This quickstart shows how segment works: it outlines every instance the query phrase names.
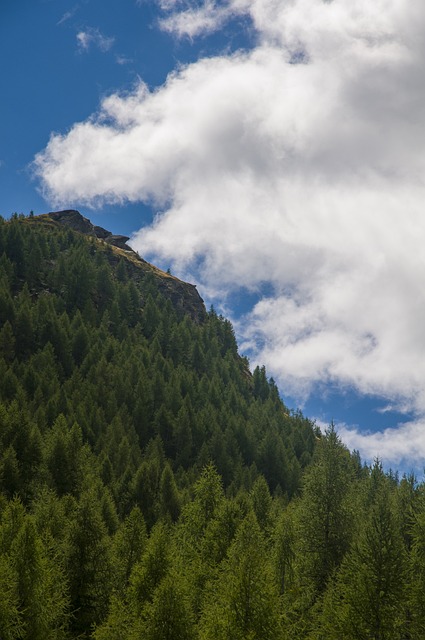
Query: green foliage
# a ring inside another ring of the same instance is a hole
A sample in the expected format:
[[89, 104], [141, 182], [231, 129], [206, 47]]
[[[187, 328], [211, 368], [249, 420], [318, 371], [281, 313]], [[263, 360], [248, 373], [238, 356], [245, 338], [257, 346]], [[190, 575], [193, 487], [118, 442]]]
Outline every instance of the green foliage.
[[272, 570], [267, 558], [267, 547], [254, 514], [250, 511], [238, 528], [227, 558], [222, 562], [217, 577], [207, 589], [203, 614], [201, 621], [201, 638], [205, 640], [214, 639], [219, 640], [252, 638], [260, 640], [273, 640], [281, 637], [279, 618], [279, 602], [277, 585], [274, 579]]
[[140, 561], [146, 545], [147, 534], [146, 525], [142, 513], [138, 507], [134, 507], [126, 519], [121, 524], [113, 540], [113, 553], [116, 578], [115, 589], [122, 595], [124, 595], [134, 565]]
[[92, 627], [103, 619], [107, 612], [109, 599], [112, 587], [111, 576], [110, 542], [105, 524], [102, 518], [98, 497], [91, 491], [81, 496], [75, 516], [69, 528], [67, 546], [66, 568], [69, 581], [69, 589], [72, 618], [71, 626], [73, 631], [80, 634], [88, 634]]
[[331, 638], [359, 640], [370, 638], [382, 640], [394, 640], [406, 637], [406, 595], [405, 591], [406, 561], [399, 524], [395, 513], [388, 480], [382, 473], [366, 518], [357, 538], [344, 559], [335, 582], [327, 597], [324, 613], [326, 637]]
[[4, 555], [0, 555], [0, 636], [5, 640], [14, 640], [17, 638], [22, 638], [24, 623], [20, 616], [19, 607], [18, 584], [17, 574], [8, 556]]
[[329, 578], [341, 563], [350, 543], [352, 517], [349, 506], [348, 493], [352, 479], [352, 470], [349, 452], [341, 442], [332, 424], [325, 436], [321, 438], [317, 446], [313, 462], [304, 475], [303, 495], [298, 508], [298, 518], [300, 555], [299, 578], [306, 595], [310, 594], [313, 600], [325, 590]]
[[192, 614], [187, 596], [181, 588], [177, 575], [170, 574], [165, 577], [155, 591], [152, 602], [147, 607], [144, 616], [144, 620], [141, 626], [143, 635], [146, 640], [195, 640], [195, 634]]
[[0, 225], [0, 634], [1, 638], [129, 640], [138, 639], [233, 640], [422, 640], [425, 633], [425, 518], [424, 490], [412, 479], [386, 475], [378, 463], [369, 469], [343, 446], [332, 425], [324, 435], [301, 413], [288, 411], [263, 366], [249, 373], [247, 360], [239, 356], [232, 324], [214, 312], [195, 314], [180, 282], [117, 248], [64, 228], [46, 218], [16, 216]]
[[152, 531], [144, 553], [140, 561], [135, 567], [131, 577], [131, 584], [129, 594], [131, 606], [136, 613], [141, 613], [147, 603], [151, 603], [155, 590], [159, 585], [169, 570], [171, 558], [169, 546], [170, 538], [167, 526], [160, 522], [155, 525]]
[[408, 592], [409, 598], [409, 606], [411, 618], [412, 637], [416, 640], [424, 636], [425, 630], [425, 604], [423, 596], [425, 587], [425, 502], [424, 489], [423, 485], [418, 493], [418, 501], [415, 509], [411, 515], [411, 527], [412, 543], [409, 558], [409, 569], [408, 580], [409, 588]]
[[2, 637], [9, 638], [16, 637], [30, 640], [64, 638], [68, 619], [68, 601], [65, 575], [59, 558], [39, 535], [33, 518], [27, 514], [18, 499], [10, 502], [2, 514], [0, 525], [0, 564], [2, 568], [0, 580], [0, 626]]

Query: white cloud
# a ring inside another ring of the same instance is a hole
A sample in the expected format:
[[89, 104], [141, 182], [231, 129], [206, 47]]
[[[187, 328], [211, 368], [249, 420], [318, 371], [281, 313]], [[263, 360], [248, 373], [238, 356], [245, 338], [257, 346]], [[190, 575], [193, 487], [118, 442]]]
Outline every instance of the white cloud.
[[71, 18], [73, 14], [71, 13], [73, 12], [67, 11], [56, 24], [58, 26], [63, 24]]
[[[395, 427], [385, 429], [381, 431], [368, 431], [360, 428], [356, 425], [348, 425], [342, 422], [333, 423], [335, 428], [343, 443], [352, 451], [358, 451], [363, 464], [372, 465], [377, 458], [383, 465], [386, 470], [398, 470], [400, 474], [415, 474], [417, 481], [424, 481], [425, 440], [424, 436], [425, 426], [425, 419], [420, 419], [399, 424]], [[315, 424], [324, 434], [330, 425], [319, 418], [314, 418]]]
[[384, 395], [392, 404], [405, 405], [425, 417], [425, 289], [422, 283], [425, 270], [423, 203], [425, 199], [425, 126], [423, 68], [425, 57], [425, 5], [407, 0], [343, 0], [325, 3], [319, 0], [242, 0], [219, 5], [205, 4], [199, 11], [199, 25], [180, 29], [191, 9], [169, 1], [169, 16], [177, 33], [194, 34], [217, 27], [228, 13], [248, 13], [257, 31], [259, 44], [250, 52], [205, 59], [172, 73], [164, 86], [151, 93], [142, 83], [131, 94], [112, 95], [103, 101], [98, 114], [75, 126], [65, 135], [54, 135], [35, 162], [46, 196], [53, 203], [84, 205], [142, 200], [154, 202], [161, 212], [152, 225], [136, 234], [132, 244], [143, 254], [171, 265], [173, 273], [192, 274], [206, 290], [227, 294], [241, 286], [259, 288], [264, 281], [272, 285], [274, 296], [261, 300], [237, 327], [245, 343], [285, 388], [302, 396], [319, 381], [355, 386], [360, 392]]
[[118, 54], [115, 59], [117, 64], [121, 65], [122, 66], [127, 64], [131, 64], [133, 61], [132, 59], [122, 54]]
[[187, 36], [191, 38], [216, 31], [229, 19], [236, 13], [230, 4], [219, 5], [213, 0], [206, 0], [202, 6], [196, 5], [190, 6], [183, 11], [179, 11], [177, 2], [161, 2], [162, 9], [168, 11], [168, 15], [160, 20], [160, 27], [164, 30], [175, 34], [179, 37]]
[[81, 52], [87, 52], [93, 46], [104, 52], [110, 50], [114, 43], [114, 38], [105, 36], [96, 28], [86, 28], [88, 29], [79, 31], [76, 36], [79, 50]]
[[60, 19], [56, 24], [59, 26], [63, 24], [72, 18], [78, 10], [80, 6], [76, 5], [72, 8], [72, 9], [65, 12]]
[[423, 465], [425, 457], [425, 419], [399, 425], [397, 428], [388, 428], [381, 432], [370, 433], [361, 433], [358, 428], [350, 428], [344, 425], [338, 425], [338, 433], [343, 441], [349, 448], [358, 450], [362, 458], [370, 464], [374, 459], [378, 458], [383, 461], [386, 467], [402, 467], [406, 473], [413, 472], [422, 476], [424, 471]]

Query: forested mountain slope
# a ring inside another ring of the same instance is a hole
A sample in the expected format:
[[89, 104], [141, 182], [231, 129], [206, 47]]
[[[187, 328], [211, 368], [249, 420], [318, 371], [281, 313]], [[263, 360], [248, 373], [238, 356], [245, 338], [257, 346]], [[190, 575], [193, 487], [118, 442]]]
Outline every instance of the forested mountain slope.
[[146, 263], [126, 246], [126, 238], [109, 234], [72, 210], [26, 218], [18, 216], [0, 223], [0, 636], [3, 640], [65, 638], [189, 640], [332, 638], [424, 638], [425, 514], [422, 489], [411, 479], [398, 480], [383, 473], [378, 462], [371, 470], [346, 450], [332, 427], [324, 436], [300, 413], [288, 412], [263, 367], [250, 373], [247, 361], [239, 355], [231, 324], [211, 310], [208, 314], [195, 288]]

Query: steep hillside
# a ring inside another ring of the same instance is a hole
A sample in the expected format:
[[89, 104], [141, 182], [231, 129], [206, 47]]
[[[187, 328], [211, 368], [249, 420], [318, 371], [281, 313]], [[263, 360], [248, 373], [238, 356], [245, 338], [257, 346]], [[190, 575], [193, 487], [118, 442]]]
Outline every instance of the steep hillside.
[[[89, 634], [93, 625], [105, 619], [114, 584], [99, 586], [101, 557], [83, 560], [80, 556], [99, 552], [84, 548], [91, 535], [105, 554], [122, 522], [136, 513], [148, 532], [158, 521], [172, 523], [193, 500], [195, 483], [211, 462], [220, 484], [232, 497], [248, 493], [259, 479], [265, 480], [264, 490], [286, 499], [298, 492], [301, 472], [313, 453], [315, 437], [311, 423], [300, 415], [289, 415], [263, 368], [250, 374], [247, 361], [239, 356], [231, 324], [211, 311], [207, 313], [195, 288], [145, 262], [125, 244], [125, 239], [95, 227], [75, 210], [25, 218], [16, 216], [0, 225], [0, 507], [3, 514], [3, 558], [17, 588], [0, 584], [0, 596], [11, 598], [10, 624], [14, 631], [7, 635], [5, 623], [0, 622], [0, 635], [14, 637], [20, 624], [24, 630], [39, 624], [41, 632], [30, 637], [49, 637], [48, 633]], [[53, 580], [64, 581], [59, 603], [56, 583], [38, 587], [36, 574], [21, 594], [21, 575], [8, 527], [18, 527], [13, 536], [31, 537], [31, 550], [21, 549], [22, 554], [39, 553], [37, 568], [43, 582], [54, 558], [59, 557], [60, 572]], [[30, 622], [30, 616], [40, 615], [39, 622]]]
[[27, 220], [34, 222], [38, 225], [42, 224], [47, 227], [57, 225], [70, 229], [88, 237], [98, 245], [98, 249], [107, 249], [107, 257], [112, 268], [117, 266], [120, 260], [124, 257], [130, 278], [140, 284], [146, 276], [153, 278], [157, 289], [164, 297], [170, 299], [175, 309], [187, 314], [197, 322], [203, 321], [206, 316], [204, 304], [194, 285], [183, 282], [169, 274], [148, 263], [127, 245], [128, 236], [115, 235], [99, 226], [94, 226], [90, 221], [75, 210], [65, 210], [28, 218]]
[[[0, 250], [2, 271], [0, 344], [3, 349], [1, 399], [8, 404], [20, 396], [20, 408], [25, 407], [41, 431], [51, 426], [60, 414], [70, 423], [77, 422], [85, 440], [98, 449], [98, 440], [114, 420], [124, 422], [122, 427], [136, 447], [130, 454], [141, 453], [151, 440], [156, 438], [176, 471], [213, 460], [223, 475], [226, 486], [236, 481], [237, 475], [254, 464], [267, 477], [271, 489], [292, 495], [297, 489], [301, 467], [310, 459], [315, 440], [311, 424], [300, 416], [290, 416], [280, 400], [274, 383], [267, 380], [264, 368], [251, 375], [246, 360], [239, 357], [231, 323], [212, 312], [207, 313], [196, 288], [150, 265], [131, 250], [120, 237], [119, 246], [105, 240], [108, 232], [95, 227], [76, 211], [67, 211], [26, 218], [15, 218], [0, 227]], [[121, 496], [117, 495], [119, 509], [123, 509]]]
[[247, 360], [239, 355], [231, 323], [205, 307], [195, 288], [145, 262], [126, 245], [126, 239], [95, 226], [74, 210], [0, 221], [0, 637], [4, 640], [28, 639], [163, 640], [421, 640], [424, 636], [424, 489], [412, 479], [385, 474], [378, 460], [372, 468], [362, 467], [359, 457], [347, 451], [332, 426], [323, 436], [307, 418], [287, 410], [263, 367], [250, 373]]

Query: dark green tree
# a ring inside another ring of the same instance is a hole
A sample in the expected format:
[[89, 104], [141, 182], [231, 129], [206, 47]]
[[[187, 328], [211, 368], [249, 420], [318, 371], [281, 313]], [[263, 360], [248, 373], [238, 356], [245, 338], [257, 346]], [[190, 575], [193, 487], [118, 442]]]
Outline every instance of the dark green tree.
[[348, 502], [349, 489], [352, 479], [352, 471], [349, 452], [342, 443], [332, 424], [319, 442], [316, 451], [316, 455], [312, 465], [307, 470], [304, 477], [303, 492], [298, 511], [299, 525], [299, 564], [300, 580], [306, 596], [310, 595], [313, 600], [325, 590], [329, 578], [339, 566], [350, 544], [352, 518]]
[[110, 541], [102, 517], [98, 498], [92, 489], [81, 496], [75, 518], [71, 523], [69, 530], [68, 539], [67, 573], [69, 581], [70, 604], [72, 616], [71, 627], [73, 632], [82, 636], [88, 636], [94, 625], [99, 623], [106, 615], [112, 586], [111, 577]]

